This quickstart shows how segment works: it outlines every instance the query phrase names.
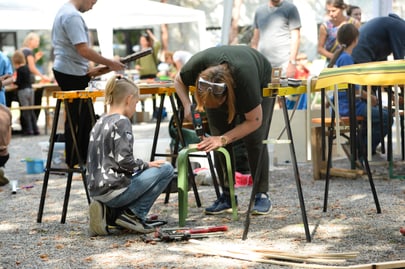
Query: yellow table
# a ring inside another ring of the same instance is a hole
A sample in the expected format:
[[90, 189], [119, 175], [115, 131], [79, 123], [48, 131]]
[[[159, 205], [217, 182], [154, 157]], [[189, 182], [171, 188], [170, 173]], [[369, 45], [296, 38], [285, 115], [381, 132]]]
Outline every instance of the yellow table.
[[[351, 65], [338, 68], [327, 68], [322, 71], [317, 79], [315, 89], [319, 89], [331, 87], [338, 84], [345, 83], [355, 84], [367, 86], [367, 96], [368, 112], [367, 117], [368, 155], [367, 159], [371, 159], [371, 86], [392, 86], [405, 85], [405, 60], [395, 60], [391, 61], [385, 61]], [[392, 133], [390, 128], [388, 131], [388, 154], [390, 165], [390, 176], [393, 177], [392, 170]], [[397, 126], [397, 141], [399, 141], [399, 117], [398, 110], [396, 109], [395, 114]], [[389, 111], [391, 111], [391, 104], [388, 104]], [[399, 107], [397, 103], [395, 107]]]

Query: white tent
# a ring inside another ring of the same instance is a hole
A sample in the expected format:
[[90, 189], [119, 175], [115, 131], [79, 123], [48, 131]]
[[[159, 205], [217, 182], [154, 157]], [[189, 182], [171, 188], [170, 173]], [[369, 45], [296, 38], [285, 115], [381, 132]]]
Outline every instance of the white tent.
[[[205, 13], [203, 11], [176, 6], [152, 1], [142, 0], [98, 0], [97, 4], [89, 11], [83, 14], [83, 16], [89, 28], [97, 30], [101, 47], [102, 54], [108, 57], [112, 57], [112, 33], [113, 29], [127, 29], [138, 28], [145, 26], [164, 24], [194, 22], [198, 23], [200, 42], [200, 50], [206, 47], [204, 38], [206, 25]], [[0, 25], [0, 31], [17, 30], [30, 30], [51, 29], [54, 17], [57, 11], [67, 0], [0, 0], [0, 17], [3, 21]]]

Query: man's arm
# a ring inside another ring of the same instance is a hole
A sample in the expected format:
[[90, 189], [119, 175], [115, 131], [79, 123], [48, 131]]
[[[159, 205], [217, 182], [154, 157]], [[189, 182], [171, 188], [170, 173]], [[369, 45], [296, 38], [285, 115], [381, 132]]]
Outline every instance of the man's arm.
[[121, 63], [121, 62], [108, 59], [104, 57], [92, 49], [85, 43], [81, 43], [76, 45], [75, 46], [79, 54], [83, 57], [98, 64], [101, 64], [109, 67], [110, 71], [119, 71], [125, 69], [126, 65]]
[[251, 41], [251, 47], [255, 49], [259, 48], [258, 47], [258, 42], [260, 37], [260, 33], [259, 29], [255, 28], [253, 32], [253, 35]]
[[298, 27], [297, 29], [291, 30], [291, 35], [290, 54], [289, 63], [287, 68], [287, 72], [286, 73], [287, 77], [292, 78], [294, 77], [296, 70], [296, 60], [300, 44], [300, 30]]

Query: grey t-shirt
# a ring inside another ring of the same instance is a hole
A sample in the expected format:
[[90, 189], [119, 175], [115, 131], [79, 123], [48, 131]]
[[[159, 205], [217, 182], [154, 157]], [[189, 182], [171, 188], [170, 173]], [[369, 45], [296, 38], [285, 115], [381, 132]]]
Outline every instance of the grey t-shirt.
[[89, 44], [89, 40], [88, 29], [79, 11], [74, 7], [72, 3], [68, 2], [62, 6], [56, 15], [52, 30], [52, 46], [53, 44], [55, 58], [53, 66], [54, 69], [60, 72], [71, 75], [82, 76], [86, 74], [88, 70], [88, 60], [80, 55], [74, 46], [81, 43], [85, 43]]
[[295, 5], [286, 1], [282, 1], [278, 7], [270, 7], [268, 3], [265, 4], [258, 7], [255, 13], [253, 26], [260, 31], [260, 36], [258, 46], [258, 50], [267, 57], [273, 67], [280, 67], [284, 64], [289, 61], [291, 38], [290, 31], [292, 30], [301, 28], [301, 22], [299, 13]]

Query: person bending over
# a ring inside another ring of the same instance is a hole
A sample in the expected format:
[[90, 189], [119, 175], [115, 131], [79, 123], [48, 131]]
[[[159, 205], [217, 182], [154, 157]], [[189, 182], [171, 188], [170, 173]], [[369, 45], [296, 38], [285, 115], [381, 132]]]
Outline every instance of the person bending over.
[[[250, 168], [258, 185], [254, 207], [252, 211], [253, 214], [268, 214], [271, 209], [271, 202], [268, 195], [269, 165], [269, 158], [266, 146], [261, 142], [268, 137], [271, 111], [274, 106], [274, 98], [262, 98], [262, 89], [267, 86], [271, 79], [272, 68], [270, 63], [261, 53], [254, 49], [246, 46], [222, 46], [210, 48], [193, 55], [176, 76], [174, 83], [178, 95], [183, 105], [186, 120], [191, 121], [191, 103], [188, 92], [188, 86], [195, 85], [197, 89], [194, 94], [197, 104], [197, 110], [206, 110], [211, 136], [207, 137], [202, 137], [202, 141], [198, 145], [199, 150], [209, 152], [221, 147], [226, 147], [231, 156], [232, 161], [233, 175], [235, 171], [235, 164], [232, 144], [239, 139], [243, 139], [247, 149]], [[215, 152], [215, 163], [219, 165], [218, 175], [223, 192], [220, 198], [205, 210], [205, 214], [218, 214], [229, 211], [231, 208], [229, 187], [226, 178], [226, 167], [224, 158]], [[240, 118], [240, 123], [236, 123], [237, 114]], [[262, 158], [258, 158], [262, 151]]]

